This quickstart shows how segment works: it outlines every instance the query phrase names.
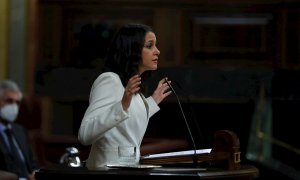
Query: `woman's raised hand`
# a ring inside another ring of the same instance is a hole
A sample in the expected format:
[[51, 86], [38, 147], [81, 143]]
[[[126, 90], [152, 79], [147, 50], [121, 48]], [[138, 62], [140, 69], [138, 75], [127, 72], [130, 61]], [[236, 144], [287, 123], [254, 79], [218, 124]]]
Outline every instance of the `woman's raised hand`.
[[[168, 84], [169, 83], [170, 85], [171, 83], [172, 82], [167, 80], [169, 79], [168, 78], [164, 78], [160, 80], [157, 87], [152, 95], [153, 98], [156, 103], [159, 104], [161, 102], [168, 96], [172, 93]], [[165, 81], [168, 81], [168, 83], [167, 82]]]
[[137, 93], [140, 89], [141, 79], [139, 75], [133, 75], [129, 80], [125, 88], [125, 89], [122, 100], [122, 105], [124, 110], [127, 111], [128, 107], [129, 108], [131, 101], [133, 95]]

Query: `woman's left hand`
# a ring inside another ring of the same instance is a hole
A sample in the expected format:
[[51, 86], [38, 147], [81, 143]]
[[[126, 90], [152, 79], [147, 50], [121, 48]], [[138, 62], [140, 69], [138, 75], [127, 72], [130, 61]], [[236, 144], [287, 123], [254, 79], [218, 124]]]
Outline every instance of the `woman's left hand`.
[[[153, 98], [156, 103], [158, 104], [163, 101], [166, 97], [170, 95], [173, 92], [170, 89], [170, 88], [167, 82], [166, 83], [167, 78], [162, 78], [164, 79], [160, 80], [157, 87], [152, 95]], [[168, 81], [170, 85], [171, 82], [172, 81]]]

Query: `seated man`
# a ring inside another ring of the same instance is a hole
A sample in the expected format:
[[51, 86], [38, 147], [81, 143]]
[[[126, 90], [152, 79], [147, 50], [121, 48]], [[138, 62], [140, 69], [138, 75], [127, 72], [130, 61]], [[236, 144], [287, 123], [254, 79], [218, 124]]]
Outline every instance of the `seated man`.
[[0, 170], [10, 172], [15, 174], [21, 179], [34, 179], [34, 173], [37, 168], [38, 170], [38, 164], [34, 157], [33, 151], [31, 149], [30, 143], [26, 129], [22, 126], [14, 122], [16, 120], [19, 110], [19, 105], [22, 99], [22, 93], [16, 83], [12, 81], [8, 80], [0, 81], [0, 163]]

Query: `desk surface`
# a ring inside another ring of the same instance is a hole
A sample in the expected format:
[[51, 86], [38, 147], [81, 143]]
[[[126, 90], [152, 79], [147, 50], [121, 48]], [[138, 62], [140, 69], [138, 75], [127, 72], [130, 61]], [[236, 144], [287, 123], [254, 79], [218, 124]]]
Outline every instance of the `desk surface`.
[[55, 166], [42, 168], [36, 172], [35, 176], [36, 180], [61, 179], [67, 179], [71, 178], [80, 179], [88, 179], [90, 180], [102, 178], [106, 178], [125, 177], [137, 177], [142, 178], [144, 177], [156, 179], [164, 178], [181, 179], [249, 179], [256, 179], [259, 175], [259, 171], [256, 167], [248, 165], [243, 165], [237, 170], [225, 170], [209, 168], [180, 167], [163, 167], [147, 169], [138, 169], [108, 168], [104, 168], [97, 170], [88, 170], [82, 167], [77, 167]]

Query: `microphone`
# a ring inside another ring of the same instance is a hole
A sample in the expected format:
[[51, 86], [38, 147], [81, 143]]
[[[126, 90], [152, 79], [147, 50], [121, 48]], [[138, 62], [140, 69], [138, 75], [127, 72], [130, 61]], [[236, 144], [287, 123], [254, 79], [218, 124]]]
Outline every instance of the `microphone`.
[[197, 159], [197, 152], [196, 152], [197, 150], [195, 142], [192, 134], [188, 123], [184, 112], [180, 101], [178, 96], [176, 92], [169, 82], [167, 78], [165, 78], [165, 81], [169, 87], [176, 97], [177, 101], [181, 111], [181, 113], [185, 122], [189, 135], [191, 139], [194, 150], [193, 162], [196, 166], [198, 162]]
[[[179, 81], [173, 80], [175, 81], [171, 81], [175, 83], [176, 87], [178, 87], [181, 91], [185, 97], [189, 106], [188, 106], [190, 110], [191, 115], [190, 117], [194, 124], [197, 132], [197, 136], [199, 136], [199, 139], [200, 143], [204, 144], [204, 142], [201, 128], [200, 127], [194, 112], [194, 109], [192, 107], [192, 103], [188, 94], [184, 88], [180, 85], [181, 84], [177, 82]], [[193, 128], [193, 125], [192, 126]]]

